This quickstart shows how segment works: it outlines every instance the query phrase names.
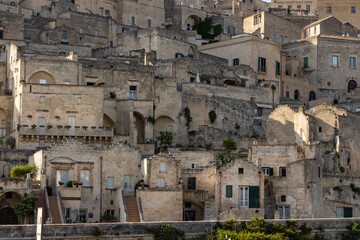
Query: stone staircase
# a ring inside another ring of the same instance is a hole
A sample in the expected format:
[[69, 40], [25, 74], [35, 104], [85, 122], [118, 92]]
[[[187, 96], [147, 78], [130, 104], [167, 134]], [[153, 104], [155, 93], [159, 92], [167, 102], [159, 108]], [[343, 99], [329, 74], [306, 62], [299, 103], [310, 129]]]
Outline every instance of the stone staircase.
[[38, 194], [33, 195], [37, 197], [38, 197], [38, 198], [36, 202], [36, 209], [41, 207], [42, 209], [43, 207], [43, 224], [45, 223], [48, 217], [47, 206], [46, 202], [46, 198], [45, 193], [40, 193]]
[[216, 220], [217, 218], [215, 214], [215, 198], [210, 198], [206, 200], [205, 199], [204, 216], [204, 220]]
[[128, 218], [128, 222], [141, 222], [139, 212], [137, 201], [136, 197], [126, 196], [125, 199], [125, 204], [127, 211]]
[[272, 188], [272, 184], [270, 180], [268, 178], [267, 180], [269, 181], [265, 181], [264, 184], [264, 201], [265, 215], [265, 219], [274, 219], [274, 198]]
[[58, 207], [57, 198], [56, 196], [49, 196], [48, 198], [49, 200], [50, 210], [52, 218], [52, 224], [62, 224], [61, 219], [60, 212]]

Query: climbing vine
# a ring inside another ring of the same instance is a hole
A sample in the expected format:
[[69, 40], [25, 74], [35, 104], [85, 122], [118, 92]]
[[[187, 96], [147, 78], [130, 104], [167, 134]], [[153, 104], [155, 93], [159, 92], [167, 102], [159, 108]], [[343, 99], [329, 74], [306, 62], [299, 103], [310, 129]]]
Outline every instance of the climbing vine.
[[191, 112], [189, 108], [187, 107], [185, 107], [184, 112], [184, 117], [185, 117], [187, 122], [186, 122], [185, 126], [186, 125], [188, 129], [190, 125], [191, 120], [192, 122]]

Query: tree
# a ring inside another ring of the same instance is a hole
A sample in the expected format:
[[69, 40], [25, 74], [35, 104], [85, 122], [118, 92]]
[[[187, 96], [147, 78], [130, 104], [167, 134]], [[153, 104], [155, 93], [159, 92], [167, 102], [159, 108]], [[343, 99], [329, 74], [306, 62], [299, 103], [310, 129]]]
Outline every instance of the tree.
[[156, 138], [159, 142], [160, 140], [160, 146], [166, 148], [169, 146], [171, 146], [173, 141], [173, 133], [169, 131], [160, 131], [160, 136], [159, 136]]
[[233, 139], [229, 138], [231, 139], [227, 139], [223, 140], [222, 146], [226, 149], [227, 152], [229, 152], [237, 150], [237, 146], [236, 142]]
[[27, 165], [17, 166], [12, 168], [10, 172], [10, 176], [13, 178], [25, 178], [27, 174], [31, 174], [36, 175], [38, 169], [36, 165], [35, 164], [29, 165], [31, 164], [25, 164]]
[[[38, 197], [34, 196], [27, 196], [22, 198], [20, 203], [16, 204], [14, 208], [14, 211], [17, 216], [21, 218], [25, 218], [25, 220], [27, 216], [30, 215], [34, 214], [34, 211]], [[25, 221], [24, 222], [25, 224]]]
[[217, 36], [220, 35], [223, 30], [221, 24], [213, 25], [212, 19], [210, 18], [205, 18], [204, 20], [196, 21], [193, 27], [193, 30], [196, 30], [198, 34], [202, 36], [203, 39], [213, 39]]

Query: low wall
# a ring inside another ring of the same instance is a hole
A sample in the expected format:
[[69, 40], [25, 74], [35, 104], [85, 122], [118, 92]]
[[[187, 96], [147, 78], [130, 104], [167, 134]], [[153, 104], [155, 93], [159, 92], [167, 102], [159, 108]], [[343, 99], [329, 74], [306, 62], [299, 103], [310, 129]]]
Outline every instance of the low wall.
[[[43, 239], [70, 239], [74, 240], [93, 239], [119, 239], [136, 240], [140, 239], [147, 240], [153, 240], [153, 236], [146, 231], [146, 226], [158, 226], [164, 223], [162, 222], [145, 222], [143, 223], [95, 224], [77, 224], [55, 225], [44, 225], [43, 230]], [[354, 222], [360, 223], [360, 218], [351, 218], [339, 219], [309, 219], [295, 220], [300, 225], [306, 222], [308, 227], [312, 228], [314, 233], [321, 232], [318, 230], [322, 228], [321, 233], [324, 234], [325, 238], [331, 240], [341, 240], [347, 226]], [[2, 225], [0, 228], [0, 240], [29, 239], [35, 239], [36, 227], [35, 225]], [[198, 222], [166, 222], [172, 226], [184, 231], [187, 237], [198, 235], [212, 230], [213, 227], [216, 223], [216, 221], [202, 221]], [[99, 227], [103, 228], [103, 234], [99, 237], [94, 236], [94, 230]], [[287, 220], [266, 220], [267, 223], [277, 222], [275, 223], [285, 224]], [[220, 222], [225, 223], [225, 221]]]

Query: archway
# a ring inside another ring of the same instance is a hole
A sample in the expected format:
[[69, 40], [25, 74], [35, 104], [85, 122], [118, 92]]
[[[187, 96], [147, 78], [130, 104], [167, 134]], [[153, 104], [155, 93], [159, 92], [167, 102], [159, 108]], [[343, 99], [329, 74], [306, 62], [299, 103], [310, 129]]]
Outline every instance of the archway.
[[157, 118], [156, 119], [154, 127], [155, 135], [158, 136], [161, 130], [162, 131], [168, 131], [173, 132], [174, 130], [174, 126], [175, 126], [174, 122], [171, 117], [165, 116], [161, 116]]
[[6, 207], [0, 210], [0, 225], [13, 225], [18, 224], [18, 219], [16, 215], [15, 214], [13, 209], [9, 207]]
[[348, 83], [348, 91], [349, 93], [357, 88], [357, 82], [354, 80], [350, 80]]
[[300, 98], [300, 93], [298, 89], [296, 89], [294, 93], [294, 98], [295, 100], [299, 100]]
[[317, 100], [316, 99], [316, 93], [314, 91], [310, 91], [309, 94], [309, 101]]
[[0, 196], [0, 225], [7, 224], [16, 224], [18, 223], [18, 219], [14, 212], [14, 208], [21, 200], [21, 196], [19, 193], [13, 192], [9, 191], [11, 192], [6, 192]]
[[183, 204], [183, 220], [186, 221], [199, 221], [204, 220], [204, 203], [192, 200], [193, 199], [186, 199], [185, 197]]
[[115, 130], [115, 122], [106, 114], [104, 114], [103, 119], [103, 124], [104, 128], [114, 128]]
[[4, 109], [0, 108], [0, 137], [2, 137], [6, 135], [6, 113]]
[[188, 56], [192, 58], [192, 59], [196, 59], [197, 58], [196, 53], [196, 51], [194, 47], [192, 46], [191, 46], [188, 51]]
[[40, 71], [35, 73], [30, 77], [29, 82], [32, 83], [50, 84], [56, 84], [56, 81], [54, 77], [50, 74], [44, 71]]
[[196, 22], [202, 21], [201, 20], [201, 18], [200, 17], [195, 15], [192, 15], [188, 17], [185, 21], [185, 23], [184, 30], [191, 31]]
[[134, 120], [135, 125], [137, 130], [137, 143], [139, 144], [143, 144], [145, 141], [145, 120], [142, 114], [141, 114], [137, 112], [133, 112]]

